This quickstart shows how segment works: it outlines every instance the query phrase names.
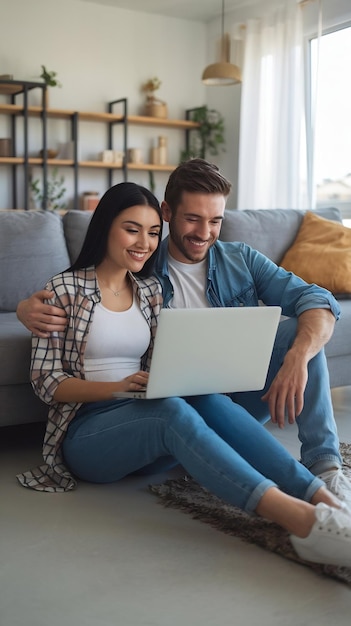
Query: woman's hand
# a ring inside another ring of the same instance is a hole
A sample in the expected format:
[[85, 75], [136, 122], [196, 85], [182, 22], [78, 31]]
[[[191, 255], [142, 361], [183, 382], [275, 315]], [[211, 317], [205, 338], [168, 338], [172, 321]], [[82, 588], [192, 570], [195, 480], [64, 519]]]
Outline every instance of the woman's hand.
[[133, 392], [145, 389], [149, 374], [143, 371], [138, 371], [120, 381], [116, 382], [108, 381], [110, 382], [91, 381], [69, 376], [58, 385], [53, 396], [55, 401], [60, 402], [96, 402], [100, 401], [111, 400], [116, 392]]
[[139, 371], [118, 382], [119, 386], [118, 391], [125, 392], [137, 391], [144, 390], [146, 387], [149, 375], [149, 373], [144, 371]]

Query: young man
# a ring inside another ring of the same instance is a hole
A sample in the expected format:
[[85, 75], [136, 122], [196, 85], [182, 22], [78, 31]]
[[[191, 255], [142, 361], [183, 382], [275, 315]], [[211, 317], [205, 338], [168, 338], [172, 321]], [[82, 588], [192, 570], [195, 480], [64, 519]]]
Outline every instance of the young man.
[[[297, 422], [301, 447], [301, 461], [316, 475], [320, 476], [335, 495], [351, 508], [351, 485], [341, 471], [342, 460], [339, 451], [339, 443], [330, 394], [328, 369], [323, 347], [330, 338], [340, 313], [338, 303], [328, 291], [315, 285], [309, 285], [296, 276], [278, 267], [266, 257], [243, 243], [225, 243], [218, 240], [226, 202], [231, 185], [220, 173], [217, 167], [201, 159], [193, 159], [178, 166], [169, 178], [162, 207], [164, 220], [169, 223], [169, 237], [162, 242], [156, 272], [162, 284], [165, 307], [257, 306], [260, 300], [267, 305], [281, 305], [283, 314], [290, 318], [280, 323], [264, 391], [233, 394], [233, 399], [245, 407], [255, 418], [263, 423], [270, 419], [282, 429], [287, 415], [288, 423]], [[44, 303], [47, 293], [44, 289], [18, 304], [17, 316], [27, 328], [39, 336], [46, 336], [51, 330], [60, 330], [66, 323], [63, 311]]]

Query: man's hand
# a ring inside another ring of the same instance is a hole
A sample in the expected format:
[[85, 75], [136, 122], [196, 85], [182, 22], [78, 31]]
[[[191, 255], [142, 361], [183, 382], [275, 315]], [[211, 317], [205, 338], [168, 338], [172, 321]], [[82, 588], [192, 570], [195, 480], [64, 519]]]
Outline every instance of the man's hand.
[[45, 303], [45, 300], [49, 299], [54, 296], [54, 292], [50, 292], [44, 289], [35, 293], [29, 298], [20, 302], [17, 307], [16, 313], [19, 320], [33, 333], [39, 337], [47, 338], [51, 332], [64, 330], [67, 324], [67, 320], [65, 311], [58, 307]]
[[272, 422], [276, 424], [281, 428], [284, 427], [286, 415], [290, 424], [294, 423], [297, 416], [301, 413], [304, 403], [304, 393], [308, 379], [307, 362], [301, 355], [296, 354], [292, 350], [287, 353], [283, 364], [273, 381], [267, 393], [261, 399], [269, 403], [268, 404]]
[[293, 344], [286, 354], [282, 365], [266, 394], [262, 396], [262, 400], [268, 402], [272, 422], [283, 428], [286, 415], [290, 424], [294, 423], [296, 418], [300, 415], [304, 405], [304, 394], [308, 379], [308, 362], [320, 351], [330, 338], [333, 332], [335, 321], [334, 315], [327, 309], [310, 309], [301, 314], [298, 318], [298, 325], [295, 340]]

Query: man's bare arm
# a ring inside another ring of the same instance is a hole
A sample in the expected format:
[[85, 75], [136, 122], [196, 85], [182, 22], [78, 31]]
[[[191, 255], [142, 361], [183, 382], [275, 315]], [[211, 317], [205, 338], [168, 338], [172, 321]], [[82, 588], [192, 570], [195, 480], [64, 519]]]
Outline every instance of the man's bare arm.
[[286, 412], [289, 423], [293, 423], [302, 410], [304, 403], [304, 394], [308, 377], [308, 363], [324, 346], [329, 340], [334, 330], [335, 318], [332, 312], [327, 309], [311, 309], [306, 311], [299, 316], [296, 338], [293, 344], [286, 354], [282, 365], [266, 394], [262, 396], [262, 400], [268, 402], [272, 422], [277, 423], [280, 428], [284, 427]]
[[19, 302], [16, 312], [18, 319], [33, 333], [39, 337], [48, 337], [52, 331], [63, 331], [67, 324], [67, 320], [65, 311], [58, 307], [46, 303], [45, 300], [50, 299], [55, 294], [44, 289], [35, 293], [27, 299]]

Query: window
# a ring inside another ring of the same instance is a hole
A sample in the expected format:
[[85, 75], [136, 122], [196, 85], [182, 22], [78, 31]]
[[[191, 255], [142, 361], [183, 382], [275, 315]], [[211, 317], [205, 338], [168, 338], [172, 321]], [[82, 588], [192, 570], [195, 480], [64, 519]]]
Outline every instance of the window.
[[[315, 117], [315, 141], [314, 162], [316, 203], [318, 207], [335, 205], [341, 210], [343, 217], [350, 221], [347, 225], [351, 225], [351, 99], [350, 80], [351, 54], [351, 25], [338, 30], [324, 34], [320, 39], [319, 44], [317, 38], [311, 40], [311, 90], [315, 89], [315, 100], [316, 104]], [[313, 82], [318, 74], [317, 87]]]

